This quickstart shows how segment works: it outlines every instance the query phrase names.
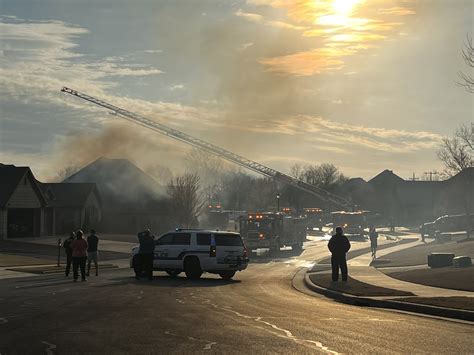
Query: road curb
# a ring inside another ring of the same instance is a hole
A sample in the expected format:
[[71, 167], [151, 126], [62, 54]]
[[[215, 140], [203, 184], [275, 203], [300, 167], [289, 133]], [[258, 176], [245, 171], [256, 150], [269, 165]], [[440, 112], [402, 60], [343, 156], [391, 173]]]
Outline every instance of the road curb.
[[383, 308], [392, 309], [441, 317], [447, 318], [451, 318], [465, 321], [474, 322], [474, 312], [470, 311], [434, 306], [388, 300], [383, 300], [366, 297], [355, 296], [327, 289], [319, 286], [315, 284], [310, 280], [308, 272], [305, 272], [304, 277], [304, 282], [306, 286], [314, 292], [342, 302], [348, 304], [359, 306]]

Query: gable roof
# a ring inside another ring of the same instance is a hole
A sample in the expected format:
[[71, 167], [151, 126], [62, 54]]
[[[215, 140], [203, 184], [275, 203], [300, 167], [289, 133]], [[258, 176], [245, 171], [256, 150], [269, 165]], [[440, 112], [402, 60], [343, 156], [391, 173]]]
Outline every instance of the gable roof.
[[42, 204], [45, 205], [46, 203], [46, 199], [38, 185], [37, 181], [34, 177], [29, 167], [17, 167], [13, 165], [6, 165], [0, 163], [0, 207], [5, 207], [16, 189], [24, 177], [28, 177], [32, 187], [35, 191]]
[[95, 183], [40, 183], [41, 188], [46, 195], [48, 190], [53, 194], [48, 200], [48, 205], [54, 207], [81, 207], [84, 205], [91, 194], [95, 193], [100, 205], [102, 203]]
[[128, 208], [145, 208], [155, 204], [159, 200], [161, 200], [160, 191], [163, 188], [152, 178], [128, 160], [126, 159], [112, 159], [103, 157], [96, 160], [63, 181], [67, 183], [95, 183], [102, 199], [104, 204], [112, 207], [125, 206]]
[[386, 169], [367, 182], [370, 184], [396, 184], [405, 182], [405, 180], [392, 172], [394, 171]]

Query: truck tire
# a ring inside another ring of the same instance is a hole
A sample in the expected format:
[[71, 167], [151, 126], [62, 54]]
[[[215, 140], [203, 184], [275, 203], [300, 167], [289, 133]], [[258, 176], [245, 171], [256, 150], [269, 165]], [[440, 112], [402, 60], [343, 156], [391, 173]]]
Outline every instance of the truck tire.
[[303, 242], [299, 242], [297, 243], [292, 245], [292, 250], [295, 251], [301, 251], [303, 248]]
[[271, 243], [269, 250], [270, 254], [274, 254], [279, 252], [280, 250], [280, 240], [278, 239], [274, 241], [276, 242], [272, 244]]
[[236, 272], [237, 271], [230, 270], [227, 270], [219, 272], [220, 277], [225, 280], [227, 280], [232, 279]]
[[200, 265], [199, 259], [197, 257], [191, 256], [193, 257], [187, 257], [184, 262], [184, 270], [187, 277], [189, 279], [195, 280], [200, 278], [203, 272]]

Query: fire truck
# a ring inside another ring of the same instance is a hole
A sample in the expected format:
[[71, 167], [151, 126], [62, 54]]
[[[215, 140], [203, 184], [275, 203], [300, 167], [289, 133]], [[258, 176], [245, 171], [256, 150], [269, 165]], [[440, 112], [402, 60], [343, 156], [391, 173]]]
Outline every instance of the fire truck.
[[307, 224], [307, 229], [310, 230], [314, 230], [312, 229], [317, 228], [321, 231], [322, 231], [322, 227], [325, 225], [324, 221], [324, 217], [323, 210], [319, 208], [304, 208], [302, 213], [306, 216]]
[[270, 252], [278, 252], [282, 246], [291, 246], [293, 250], [301, 250], [306, 239], [306, 219], [302, 217], [292, 217], [280, 212], [263, 212], [261, 213], [250, 213], [240, 219], [240, 233], [244, 241], [247, 248], [250, 252], [259, 248], [265, 248], [270, 249]]
[[206, 226], [211, 229], [226, 230], [229, 222], [229, 214], [223, 210], [221, 204], [214, 204], [210, 203], [207, 207], [206, 216]]
[[335, 233], [335, 229], [339, 226], [343, 228], [345, 235], [349, 237], [364, 237], [366, 233], [364, 229], [367, 227], [367, 219], [368, 211], [357, 211], [353, 212], [339, 211], [331, 212], [331, 218], [333, 226], [333, 233]]

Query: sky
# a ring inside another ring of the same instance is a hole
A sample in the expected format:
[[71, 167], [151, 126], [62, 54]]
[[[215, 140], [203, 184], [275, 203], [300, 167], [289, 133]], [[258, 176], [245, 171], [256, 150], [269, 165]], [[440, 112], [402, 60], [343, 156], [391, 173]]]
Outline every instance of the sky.
[[114, 0], [0, 0], [0, 162], [31, 166], [36, 176], [44, 180], [52, 180], [59, 169], [72, 165], [81, 166], [103, 156], [129, 159], [142, 168], [156, 164], [178, 172], [183, 170], [189, 146], [121, 120], [103, 110], [60, 92], [62, 85], [81, 91], [225, 148], [245, 157], [285, 172], [294, 164], [334, 163], [348, 176], [368, 179], [389, 168], [404, 178], [443, 168], [435, 156], [441, 137], [452, 134], [459, 125], [474, 121], [474, 97], [455, 84], [460, 70], [468, 72], [460, 54], [467, 35], [473, 35], [474, 1], [448, 0], [201, 0], [136, 1]]

